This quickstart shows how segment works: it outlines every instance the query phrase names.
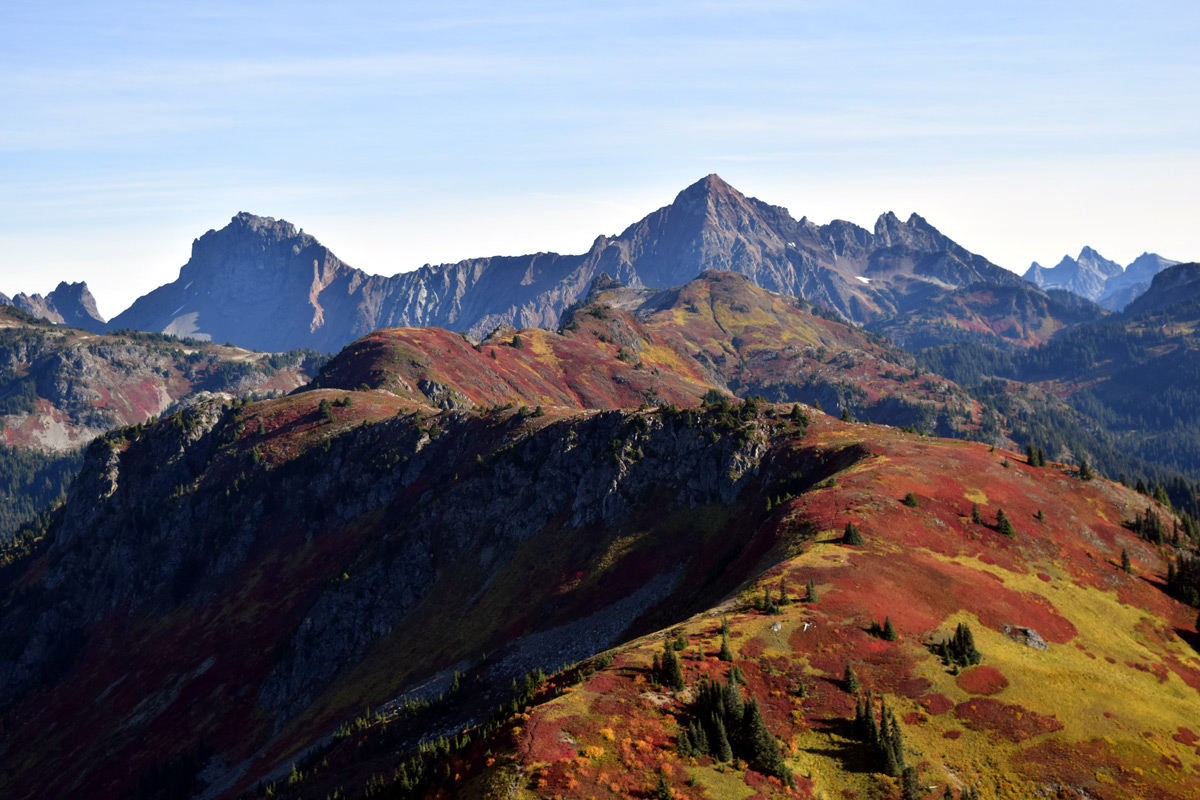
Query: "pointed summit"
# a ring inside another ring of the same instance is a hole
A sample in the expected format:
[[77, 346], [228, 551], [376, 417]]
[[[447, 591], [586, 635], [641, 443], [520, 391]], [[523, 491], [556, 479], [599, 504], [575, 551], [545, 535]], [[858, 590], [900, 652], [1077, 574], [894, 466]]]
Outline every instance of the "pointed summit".
[[747, 198], [740, 192], [717, 175], [712, 173], [682, 190], [676, 197], [670, 208], [693, 213], [710, 212], [723, 205], [741, 206], [747, 204]]
[[60, 282], [57, 287], [43, 298], [40, 294], [28, 295], [21, 293], [14, 296], [11, 301], [13, 305], [35, 316], [43, 318], [55, 323], [87, 330], [94, 333], [102, 332], [105, 328], [105, 322], [99, 313], [94, 299], [84, 281], [71, 284]]

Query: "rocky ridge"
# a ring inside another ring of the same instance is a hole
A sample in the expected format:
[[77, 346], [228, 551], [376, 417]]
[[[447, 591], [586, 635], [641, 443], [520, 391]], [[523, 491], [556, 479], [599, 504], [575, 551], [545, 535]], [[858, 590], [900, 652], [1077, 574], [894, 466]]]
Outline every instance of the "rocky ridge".
[[631, 287], [666, 288], [679, 285], [709, 269], [737, 271], [761, 287], [809, 299], [857, 323], [898, 314], [923, 301], [930, 289], [950, 289], [981, 281], [1010, 286], [1021, 279], [954, 243], [914, 213], [906, 222], [889, 213], [879, 217], [872, 232], [842, 220], [824, 226], [792, 218], [785, 209], [745, 196], [713, 174], [680, 192], [674, 201], [613, 237], [599, 236], [587, 253], [576, 255], [542, 254], [465, 260], [388, 277], [370, 275], [345, 264], [314, 239], [281, 220], [241, 213], [226, 228], [200, 236], [178, 280], [146, 295], [113, 320], [110, 325], [231, 341], [265, 350], [307, 347], [330, 351], [381, 327], [440, 327], [484, 335], [503, 323], [521, 327], [554, 327], [567, 307], [581, 298], [596, 277], [603, 272]]

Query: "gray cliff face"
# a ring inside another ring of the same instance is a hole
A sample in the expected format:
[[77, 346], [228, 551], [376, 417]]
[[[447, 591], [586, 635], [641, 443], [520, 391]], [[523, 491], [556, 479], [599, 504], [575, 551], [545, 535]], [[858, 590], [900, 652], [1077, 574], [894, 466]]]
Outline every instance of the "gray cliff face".
[[58, 324], [85, 329], [93, 333], [99, 333], [105, 330], [105, 322], [98, 312], [94, 298], [84, 282], [69, 284], [61, 281], [56, 288], [43, 298], [40, 294], [28, 295], [21, 293], [14, 296], [11, 301], [4, 299], [4, 304], [11, 304], [35, 316]]
[[344, 264], [316, 240], [282, 221], [241, 213], [224, 229], [207, 233], [194, 243], [192, 256], [176, 281], [149, 293], [112, 321], [111, 325], [209, 338], [270, 351], [306, 346], [331, 352], [373, 329], [398, 326], [436, 326], [483, 335], [502, 323], [523, 327], [554, 327], [566, 307], [582, 297], [593, 279], [603, 272], [631, 287], [667, 288], [685, 283], [706, 269], [732, 270], [743, 274], [762, 287], [808, 298], [858, 322], [897, 313], [914, 287], [952, 288], [983, 280], [1004, 286], [1019, 278], [953, 243], [916, 214], [903, 222], [890, 213], [880, 217], [873, 232], [839, 220], [825, 226], [793, 219], [786, 210], [745, 196], [713, 174], [682, 191], [671, 205], [658, 210], [613, 238], [599, 237], [588, 252], [580, 255], [539, 254], [466, 260], [387, 277], [370, 275]]

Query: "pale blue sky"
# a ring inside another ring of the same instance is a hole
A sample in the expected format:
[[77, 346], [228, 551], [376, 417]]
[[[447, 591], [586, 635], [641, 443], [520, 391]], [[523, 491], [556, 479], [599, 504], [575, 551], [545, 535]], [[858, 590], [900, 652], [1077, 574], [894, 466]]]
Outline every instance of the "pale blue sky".
[[60, 280], [87, 280], [107, 317], [115, 315], [139, 295], [176, 277], [194, 238], [243, 211], [285, 218], [313, 233], [353, 266], [384, 275], [466, 257], [548, 250], [583, 252], [596, 235], [617, 232], [711, 171], [743, 191], [821, 222], [840, 217], [869, 227], [880, 212], [920, 213], [958, 242], [1018, 272], [1035, 259], [1050, 264], [1088, 244], [1124, 264], [1147, 248], [1176, 259], [1200, 259], [1200, 4], [1193, 2], [837, 2], [388, 3], [223, 3], [2, 3], [0, 25], [0, 292], [47, 292]]

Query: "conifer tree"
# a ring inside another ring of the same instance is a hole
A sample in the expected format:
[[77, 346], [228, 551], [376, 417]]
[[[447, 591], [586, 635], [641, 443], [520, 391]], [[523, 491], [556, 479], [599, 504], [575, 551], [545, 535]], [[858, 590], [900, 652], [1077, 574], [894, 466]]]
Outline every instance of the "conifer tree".
[[705, 727], [694, 720], [689, 725], [689, 737], [691, 741], [694, 753], [697, 755], [706, 755], [711, 754], [711, 747]]
[[1132, 574], [1132, 567], [1130, 558], [1126, 549], [1123, 548], [1121, 554], [1121, 570], [1127, 574]]
[[887, 616], [883, 627], [882, 634], [883, 639], [890, 642], [898, 640], [898, 635], [893, 625], [890, 620], [890, 616]]
[[844, 407], [842, 412], [841, 419], [844, 422], [851, 422], [853, 421], [848, 407]]
[[844, 672], [843, 681], [845, 691], [852, 694], [857, 694], [861, 688], [860, 682], [848, 661]]
[[769, 774], [779, 778], [786, 786], [791, 786], [795, 783], [792, 774], [785, 763], [778, 745], [766, 725], [756, 701], [752, 699], [745, 704], [742, 727], [741, 739], [745, 744], [745, 753], [750, 761], [754, 762]]
[[1045, 467], [1046, 465], [1045, 455], [1043, 450], [1041, 447], [1037, 447], [1036, 455], [1037, 461], [1036, 466], [1041, 467]]
[[953, 791], [949, 783], [947, 783], [943, 794], [943, 800], [954, 800], [954, 796]]
[[723, 631], [722, 638], [721, 648], [718, 656], [721, 661], [732, 662], [733, 658], [733, 655], [729, 647], [728, 637]]
[[863, 538], [857, 526], [852, 522], [847, 522], [842, 539], [843, 544], [855, 546], [862, 545], [865, 543]]
[[660, 772], [657, 784], [654, 793], [655, 800], [674, 800], [675, 795], [664, 773]]
[[722, 694], [724, 715], [726, 719], [741, 719], [745, 710], [745, 705], [739, 684], [735, 679], [731, 670]]
[[919, 507], [919, 502], [915, 494], [910, 491], [906, 495], [902, 501], [903, 505], [914, 508]]
[[976, 524], [983, 524], [983, 520], [981, 515], [979, 509], [978, 503], [973, 503], [972, 512], [972, 522]]
[[1081, 459], [1079, 470], [1079, 476], [1081, 480], [1087, 481], [1091, 480], [1095, 477], [1086, 458]]
[[819, 599], [814, 581], [810, 578], [806, 586], [806, 600], [810, 603], [816, 603]]
[[784, 606], [789, 605], [791, 601], [787, 593], [786, 579], [781, 575], [779, 589], [779, 597], [778, 606]]
[[1037, 466], [1036, 461], [1036, 451], [1031, 440], [1026, 446], [1026, 452], [1027, 464], [1031, 466]]
[[682, 757], [688, 757], [696, 755], [691, 741], [690, 730], [688, 727], [681, 730], [677, 739], [677, 745], [676, 749], [678, 754]]
[[664, 645], [664, 651], [661, 661], [661, 682], [666, 687], [678, 691], [685, 687], [684, 677], [680, 663], [673, 647], [669, 643]]
[[1002, 534], [1010, 538], [1015, 536], [1015, 531], [1010, 520], [1004, 513], [1002, 508], [997, 510], [996, 521], [997, 530]]
[[902, 800], [920, 800], [921, 795], [916, 768], [911, 766], [904, 768], [901, 774], [902, 794]]
[[732, 760], [733, 754], [729, 741], [726, 728], [720, 716], [715, 715], [711, 717], [712, 724], [711, 753], [716, 760], [720, 762], [727, 762]]
[[855, 737], [861, 741], [865, 741], [867, 736], [866, 730], [867, 726], [866, 716], [868, 712], [863, 696], [859, 695], [856, 699], [856, 711], [853, 729]]
[[1042, 509], [1039, 508], [1035, 516], [1038, 521], [1045, 522], [1045, 515]]

